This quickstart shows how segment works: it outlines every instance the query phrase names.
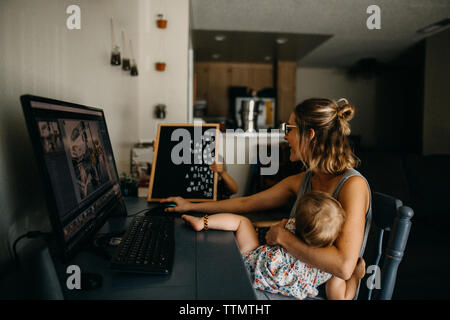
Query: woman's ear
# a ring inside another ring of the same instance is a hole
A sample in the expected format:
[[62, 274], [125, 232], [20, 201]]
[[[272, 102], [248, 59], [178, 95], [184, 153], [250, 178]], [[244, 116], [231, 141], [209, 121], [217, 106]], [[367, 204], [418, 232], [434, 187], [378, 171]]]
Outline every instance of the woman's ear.
[[310, 128], [309, 131], [309, 139], [311, 142], [314, 138], [315, 137], [315, 133], [314, 129]]

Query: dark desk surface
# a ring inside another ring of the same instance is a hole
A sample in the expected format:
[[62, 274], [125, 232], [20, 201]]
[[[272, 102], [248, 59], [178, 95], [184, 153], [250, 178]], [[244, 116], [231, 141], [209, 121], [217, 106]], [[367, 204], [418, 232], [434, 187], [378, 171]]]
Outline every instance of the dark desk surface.
[[[211, 230], [199, 232], [195, 232], [179, 218], [175, 218], [175, 242], [174, 263], [172, 273], [167, 276], [161, 276], [121, 273], [112, 271], [109, 267], [109, 261], [89, 252], [81, 252], [69, 263], [79, 265], [82, 272], [97, 273], [103, 275], [103, 287], [91, 291], [69, 290], [65, 288], [64, 293], [66, 299], [255, 299], [255, 295], [238, 248], [233, 232]], [[125, 228], [132, 218], [112, 217], [99, 232], [106, 232], [117, 231]], [[144, 198], [127, 198], [126, 204], [129, 215], [156, 204], [148, 204]]]

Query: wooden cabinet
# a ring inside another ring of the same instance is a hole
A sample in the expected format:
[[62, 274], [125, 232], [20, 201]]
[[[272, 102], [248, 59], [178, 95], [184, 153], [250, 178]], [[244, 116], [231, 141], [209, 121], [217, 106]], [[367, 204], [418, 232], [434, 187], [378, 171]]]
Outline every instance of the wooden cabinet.
[[195, 63], [194, 70], [197, 83], [197, 90], [196, 94], [197, 100], [206, 100], [208, 107], [207, 112], [208, 116], [226, 116], [228, 112], [228, 88], [231, 86], [246, 86], [258, 90], [273, 87], [273, 68], [271, 64], [228, 63], [219, 63], [199, 62]]
[[284, 61], [279, 61], [277, 65], [277, 106], [278, 104], [277, 113], [277, 118], [282, 122], [288, 121], [290, 115], [295, 107], [296, 99], [296, 62]]
[[207, 103], [207, 116], [227, 116], [229, 103], [228, 98], [228, 88], [231, 86], [245, 86], [256, 90], [260, 90], [264, 88], [272, 88], [276, 86], [278, 91], [277, 118], [281, 121], [287, 121], [294, 107], [295, 99], [296, 62], [283, 62], [279, 61], [277, 64], [277, 83], [274, 83], [274, 69], [273, 64], [212, 62], [196, 62], [194, 66], [194, 74], [196, 85], [196, 92], [193, 93], [197, 100], [205, 100]]

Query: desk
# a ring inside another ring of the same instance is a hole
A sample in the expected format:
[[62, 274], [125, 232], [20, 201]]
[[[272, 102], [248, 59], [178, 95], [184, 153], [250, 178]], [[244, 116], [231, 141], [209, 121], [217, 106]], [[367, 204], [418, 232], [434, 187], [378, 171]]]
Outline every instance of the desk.
[[[255, 295], [239, 251], [233, 232], [210, 230], [203, 232], [195, 232], [179, 218], [175, 218], [175, 240], [174, 263], [172, 273], [167, 276], [161, 276], [121, 273], [112, 271], [109, 267], [109, 261], [90, 252], [84, 251], [78, 254], [69, 264], [74, 264], [79, 266], [83, 272], [98, 273], [103, 276], [103, 284], [101, 288], [91, 291], [69, 290], [64, 286], [63, 291], [66, 299], [184, 299], [188, 300], [199, 299], [255, 299]], [[132, 218], [111, 217], [99, 232], [111, 232], [120, 230], [125, 228]], [[125, 201], [129, 215], [148, 207], [152, 207], [157, 204], [148, 204], [144, 198], [127, 198]], [[58, 266], [59, 272], [66, 269], [62, 266]]]

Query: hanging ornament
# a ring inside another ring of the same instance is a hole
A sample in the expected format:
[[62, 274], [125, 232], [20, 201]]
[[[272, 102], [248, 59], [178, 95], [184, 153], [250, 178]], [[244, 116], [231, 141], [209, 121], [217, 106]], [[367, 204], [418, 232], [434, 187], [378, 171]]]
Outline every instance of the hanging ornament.
[[[160, 33], [159, 36], [160, 36], [159, 43], [158, 53], [157, 57], [159, 60], [155, 63], [155, 67], [156, 71], [161, 72], [165, 71], [166, 67], [166, 63], [164, 61], [164, 55], [165, 41], [164, 34]], [[167, 23], [167, 21], [162, 19], [163, 15], [164, 14], [158, 14], [159, 19], [158, 22], [158, 27], [160, 28], [165, 28], [165, 26], [164, 22], [165, 23]], [[161, 22], [164, 26], [164, 27], [160, 27], [159, 24]], [[163, 22], [162, 22], [161, 21], [165, 21]]]
[[167, 21], [168, 20], [164, 19], [164, 15], [162, 14], [158, 14], [157, 25], [158, 28], [165, 29], [167, 26]]
[[165, 71], [166, 63], [162, 62], [158, 62], [154, 65], [156, 66], [156, 70], [161, 72], [164, 71]]
[[125, 32], [122, 28], [122, 38], [123, 54], [122, 65], [122, 69], [125, 71], [129, 71], [131, 68], [130, 64], [130, 60], [127, 56], [126, 53], [126, 41]]
[[120, 48], [116, 43], [115, 35], [114, 30], [114, 25], [113, 18], [112, 16], [110, 20], [111, 26], [111, 38], [112, 48], [111, 57], [110, 61], [111, 65], [120, 65], [121, 63]]
[[136, 65], [135, 57], [133, 52], [133, 48], [131, 40], [130, 39], [129, 43], [131, 55], [131, 68], [130, 72], [131, 76], [137, 76], [138, 74], [137, 63]]

